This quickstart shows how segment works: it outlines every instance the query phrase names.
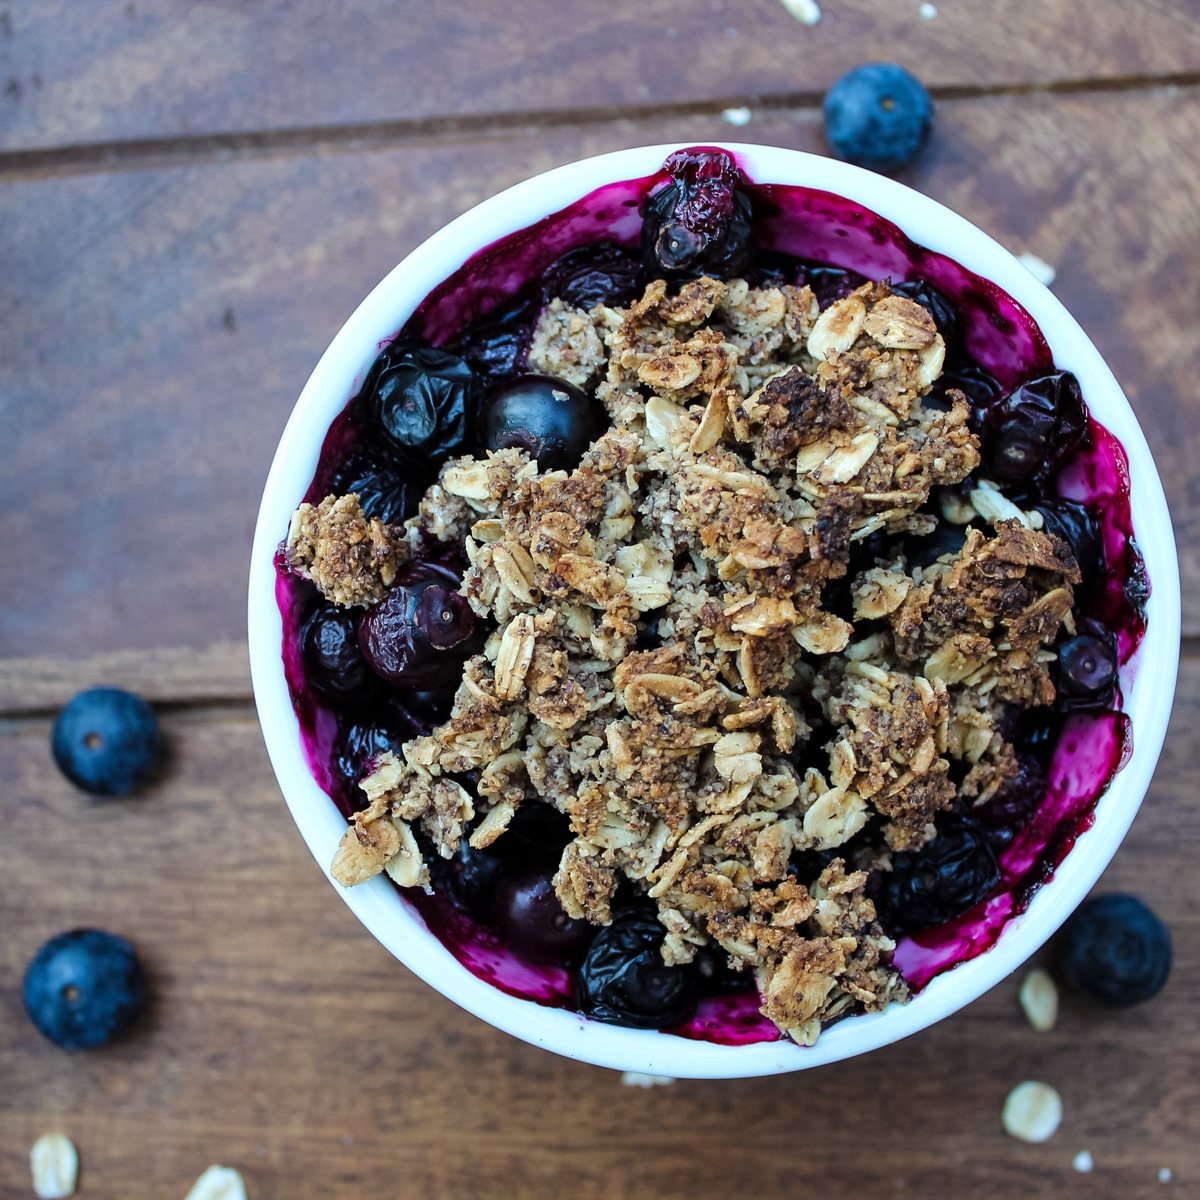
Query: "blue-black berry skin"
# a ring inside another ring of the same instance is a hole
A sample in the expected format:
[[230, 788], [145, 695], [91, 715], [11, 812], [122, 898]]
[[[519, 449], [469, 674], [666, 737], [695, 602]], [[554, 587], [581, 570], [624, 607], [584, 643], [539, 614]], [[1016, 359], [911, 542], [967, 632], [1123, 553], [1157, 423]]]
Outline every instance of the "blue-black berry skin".
[[1086, 900], [1065, 924], [1059, 937], [1059, 967], [1064, 980], [1075, 990], [1110, 1007], [1126, 1007], [1147, 1001], [1162, 989], [1170, 973], [1172, 959], [1171, 934], [1156, 914], [1139, 898], [1122, 894], [1109, 894]]
[[45, 1037], [64, 1049], [90, 1049], [102, 1046], [124, 1033], [146, 1006], [146, 986], [142, 967], [130, 942], [101, 930], [74, 930], [54, 937], [41, 947], [27, 968], [23, 983], [23, 998], [29, 1018]]
[[59, 769], [80, 789], [97, 795], [116, 796], [130, 793], [146, 782], [155, 771], [160, 757], [162, 742], [157, 719], [151, 707], [137, 695], [115, 688], [96, 688], [79, 693], [63, 708], [55, 722], [51, 738], [52, 754]]
[[894, 64], [878, 63], [862, 65], [842, 76], [827, 93], [824, 104], [825, 134], [829, 147], [838, 158], [876, 171], [895, 171], [909, 164], [923, 148], [933, 128], [934, 106], [927, 90], [910, 72]]

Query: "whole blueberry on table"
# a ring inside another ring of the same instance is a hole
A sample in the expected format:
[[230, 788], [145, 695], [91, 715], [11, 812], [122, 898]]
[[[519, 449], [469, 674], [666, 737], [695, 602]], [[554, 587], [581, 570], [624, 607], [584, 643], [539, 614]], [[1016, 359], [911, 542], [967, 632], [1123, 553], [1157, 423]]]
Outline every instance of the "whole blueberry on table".
[[598, 403], [572, 384], [556, 377], [526, 374], [501, 385], [488, 396], [483, 417], [484, 449], [495, 450], [515, 447], [526, 451], [538, 464], [538, 471], [569, 470], [578, 465], [584, 452], [605, 427], [604, 414]]
[[161, 751], [161, 736], [157, 719], [151, 707], [141, 697], [117, 688], [94, 688], [77, 694], [60, 712], [54, 724], [51, 737], [52, 754], [59, 769], [78, 787], [93, 794], [111, 796], [127, 794], [149, 779], [158, 764]]
[[749, 263], [753, 211], [740, 171], [730, 156], [721, 151], [697, 149], [674, 152], [664, 165], [672, 181], [648, 198], [644, 209], [641, 249], [643, 262], [652, 277], [685, 278], [706, 274], [718, 278], [733, 278]]
[[825, 135], [830, 148], [837, 157], [857, 165], [880, 171], [894, 171], [910, 163], [926, 143], [933, 126], [934, 107], [929, 93], [915, 76], [895, 64], [875, 63], [861, 66], [846, 73], [829, 89], [824, 102]]
[[420, 471], [434, 468], [462, 447], [468, 423], [474, 419], [480, 383], [465, 360], [447, 351], [398, 339], [380, 353], [363, 384], [361, 395], [366, 415], [385, 444]]
[[660, 952], [666, 932], [651, 909], [641, 906], [616, 912], [610, 925], [600, 930], [589, 949], [580, 971], [581, 1010], [588, 1016], [602, 1022], [638, 1028], [664, 1028], [684, 1020], [693, 1004], [695, 985], [693, 972], [686, 967], [666, 965]]
[[1106, 1005], [1119, 1008], [1139, 1003], [1154, 997], [1167, 981], [1172, 961], [1171, 937], [1165, 925], [1143, 901], [1131, 895], [1111, 894], [1087, 899], [1065, 924], [1059, 936], [1059, 965], [1063, 978], [1074, 989]]
[[145, 979], [138, 957], [129, 942], [111, 933], [87, 929], [60, 934], [43, 945], [27, 967], [23, 983], [23, 998], [28, 1015], [42, 1035], [65, 1049], [89, 1049], [105, 1045], [125, 1031], [144, 1008], [146, 999]]

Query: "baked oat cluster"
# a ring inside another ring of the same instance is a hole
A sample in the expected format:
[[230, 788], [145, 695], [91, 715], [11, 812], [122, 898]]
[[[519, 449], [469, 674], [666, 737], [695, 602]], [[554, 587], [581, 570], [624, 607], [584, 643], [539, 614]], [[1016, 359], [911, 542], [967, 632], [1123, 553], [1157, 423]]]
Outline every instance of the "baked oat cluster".
[[[331, 871], [347, 886], [385, 871], [401, 886], [430, 886], [422, 844], [445, 857], [501, 839], [520, 805], [546, 803], [569, 817], [572, 833], [553, 883], [567, 915], [607, 925], [618, 885], [641, 891], [657, 905], [666, 964], [688, 964], [704, 946], [719, 946], [734, 969], [756, 972], [765, 1014], [798, 1043], [813, 1044], [825, 1023], [848, 1011], [874, 1011], [908, 995], [868, 890], [872, 873], [889, 871], [892, 853], [918, 850], [937, 835], [933, 820], [960, 796], [983, 805], [1019, 770], [1014, 750], [999, 730], [1006, 706], [1053, 702], [1049, 647], [1070, 617], [1079, 572], [1067, 544], [984, 482], [955, 490], [981, 463], [965, 397], [949, 389], [946, 402], [922, 403], [941, 371], [946, 347], [928, 310], [882, 283], [870, 282], [821, 311], [808, 286], [760, 287], [701, 276], [672, 293], [657, 279], [628, 307], [573, 308], [556, 299], [541, 312], [529, 366], [595, 393], [612, 421], [574, 470], [544, 472], [518, 447], [448, 461], [405, 530], [365, 518], [354, 495], [300, 508], [288, 540], [287, 557], [338, 605], [375, 602], [421, 535], [466, 546], [463, 592], [477, 617], [495, 624], [482, 652], [467, 660], [449, 720], [378, 759], [361, 785], [367, 801], [338, 847]], [[902, 539], [931, 533], [934, 488], [945, 520], [971, 527], [962, 548], [923, 568], [906, 562]], [[827, 585], [846, 576], [854, 544], [875, 536], [888, 550], [851, 578], [852, 621], [822, 605]], [[873, 820], [883, 835], [831, 858], [810, 878], [796, 874], [796, 853], [842, 848]], [[803, 713], [824, 720], [816, 739]]]

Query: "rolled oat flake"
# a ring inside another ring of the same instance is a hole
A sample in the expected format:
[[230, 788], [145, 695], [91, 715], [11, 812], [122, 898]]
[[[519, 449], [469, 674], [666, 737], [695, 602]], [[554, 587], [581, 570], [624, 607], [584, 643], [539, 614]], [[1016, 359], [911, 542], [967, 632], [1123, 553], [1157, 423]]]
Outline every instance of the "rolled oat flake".
[[1006, 1099], [1002, 1114], [1004, 1129], [1012, 1136], [1028, 1143], [1038, 1143], [1046, 1141], [1058, 1130], [1062, 1119], [1062, 1101], [1056, 1090], [1047, 1084], [1034, 1081], [1027, 1081], [1020, 1084], [1011, 1091]]
[[185, 1200], [246, 1200], [246, 1195], [244, 1182], [239, 1172], [234, 1169], [217, 1165], [213, 1165], [206, 1169], [189, 1192]]
[[34, 1192], [42, 1200], [60, 1200], [75, 1193], [79, 1163], [77, 1150], [69, 1138], [59, 1132], [40, 1136], [31, 1148], [30, 1159]]

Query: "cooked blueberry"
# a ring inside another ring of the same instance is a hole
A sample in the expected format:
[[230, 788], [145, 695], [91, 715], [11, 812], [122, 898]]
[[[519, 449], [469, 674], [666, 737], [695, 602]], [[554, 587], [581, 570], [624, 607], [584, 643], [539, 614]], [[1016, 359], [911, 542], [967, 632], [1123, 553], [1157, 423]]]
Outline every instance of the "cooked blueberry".
[[946, 367], [922, 402], [929, 407], [951, 408], [947, 393], [952, 390], [962, 391], [970, 406], [970, 425], [972, 432], [981, 433], [985, 414], [1003, 397], [1003, 387], [995, 377], [977, 365]]
[[54, 724], [51, 737], [52, 754], [59, 769], [79, 788], [98, 795], [116, 796], [130, 793], [148, 780], [156, 769], [161, 751], [161, 736], [155, 712], [143, 699], [126, 691], [113, 688], [95, 688], [77, 694], [60, 712]]
[[919, 537], [911, 537], [904, 542], [906, 560], [910, 571], [916, 568], [927, 569], [945, 554], [958, 554], [962, 549], [966, 540], [966, 527], [956, 526], [942, 521], [931, 534]]
[[1159, 918], [1142, 900], [1130, 895], [1110, 894], [1087, 899], [1065, 924], [1059, 937], [1059, 965], [1063, 978], [1074, 989], [1108, 1006], [1123, 1007], [1147, 1001], [1159, 992], [1170, 974], [1172, 951], [1170, 932]]
[[1127, 540], [1125, 552], [1126, 577], [1122, 587], [1123, 596], [1136, 617], [1144, 621], [1146, 616], [1146, 606], [1151, 593], [1151, 586], [1144, 559], [1135, 541], [1132, 537]]
[[459, 593], [461, 579], [454, 571], [438, 563], [417, 560], [401, 568], [385, 599], [363, 612], [359, 622], [359, 644], [368, 664], [380, 677], [395, 685], [417, 689], [435, 689], [458, 684], [464, 660], [481, 646], [481, 633], [466, 598]]
[[947, 820], [939, 824], [937, 837], [919, 852], [899, 852], [893, 856], [893, 871], [884, 876], [880, 896], [881, 913], [889, 927], [904, 932], [917, 932], [943, 923], [962, 915], [984, 899], [999, 881], [1000, 873], [995, 858], [986, 841], [974, 825], [963, 820]]
[[650, 650], [660, 647], [663, 643], [663, 638], [659, 631], [659, 622], [663, 615], [663, 610], [654, 610], [643, 614], [643, 620], [638, 622], [639, 626], [634, 648], [638, 651]]
[[490, 386], [523, 370], [536, 323], [543, 304], [540, 290], [531, 285], [501, 307], [475, 322], [463, 333], [456, 346], [457, 350], [480, 378], [484, 385]]
[[830, 148], [837, 157], [863, 167], [881, 171], [895, 171], [913, 160], [928, 140], [934, 121], [934, 107], [928, 91], [910, 72], [894, 64], [876, 63], [863, 65], [846, 73], [828, 91], [824, 103], [825, 136]]
[[1079, 446], [1086, 435], [1087, 417], [1078, 383], [1072, 374], [1063, 372], [1030, 381], [990, 407], [983, 420], [983, 451], [992, 474], [1001, 481], [1048, 481]]
[[462, 449], [468, 421], [473, 421], [478, 401], [479, 383], [467, 363], [450, 352], [397, 339], [380, 354], [363, 384], [361, 395], [365, 413], [383, 440], [409, 462], [420, 468], [434, 465]]
[[531, 962], [564, 964], [578, 959], [592, 936], [593, 928], [587, 921], [569, 917], [558, 900], [552, 881], [554, 867], [535, 867], [515, 870], [501, 878], [496, 888], [492, 906], [492, 926], [503, 941]]
[[1108, 695], [1117, 679], [1117, 656], [1108, 643], [1100, 637], [1081, 635], [1062, 643], [1058, 648], [1058, 663], [1057, 680], [1059, 689], [1071, 696], [1092, 698]]
[[444, 721], [450, 716], [458, 686], [448, 686], [439, 689], [406, 691], [403, 695], [403, 706], [415, 717], [437, 723]]
[[337, 798], [345, 816], [366, 805], [366, 797], [357, 784], [368, 774], [374, 761], [387, 751], [399, 755], [405, 742], [428, 731], [429, 727], [418, 725], [396, 704], [382, 704], [372, 715], [354, 719], [346, 714], [339, 723], [338, 734], [333, 747], [332, 765], [341, 795]]
[[502, 835], [493, 843], [492, 850], [497, 856], [514, 865], [557, 865], [564, 849], [574, 836], [568, 817], [548, 804], [534, 801], [520, 805]]
[[599, 930], [580, 968], [580, 1006], [585, 1015], [602, 1022], [639, 1028], [661, 1028], [682, 1022], [691, 1010], [695, 988], [694, 972], [685, 967], [665, 965], [661, 953], [665, 932], [652, 910], [640, 906], [616, 912], [611, 925]]
[[892, 292], [906, 297], [918, 303], [928, 311], [947, 346], [950, 347], [957, 343], [959, 332], [959, 314], [952, 301], [943, 293], [925, 280], [913, 280], [890, 285]]
[[1035, 508], [1043, 517], [1043, 530], [1066, 541], [1083, 577], [1084, 585], [1099, 583], [1104, 573], [1104, 556], [1102, 536], [1097, 518], [1081, 503], [1064, 498], [1040, 501]]
[[356, 493], [365, 516], [378, 518], [385, 523], [398, 525], [415, 515], [429, 480], [428, 475], [412, 470], [402, 471], [380, 466], [363, 464], [349, 474], [345, 484], [338, 489], [342, 494]]
[[104, 930], [82, 929], [60, 934], [43, 945], [27, 967], [22, 985], [25, 1009], [38, 1030], [49, 1040], [66, 1049], [90, 1049], [105, 1045], [127, 1030], [146, 1005], [146, 987], [142, 967], [130, 942]]
[[358, 642], [358, 611], [324, 604], [315, 611], [303, 627], [301, 642], [307, 679], [318, 692], [330, 699], [344, 703], [360, 703], [368, 700], [379, 691], [379, 680], [365, 660]]
[[705, 274], [722, 279], [737, 275], [749, 259], [752, 228], [752, 206], [739, 169], [728, 155], [719, 151], [694, 150], [673, 152], [664, 165], [672, 181], [651, 196], [644, 206], [641, 257], [652, 277], [683, 278]]
[[514, 447], [527, 451], [537, 462], [539, 471], [569, 470], [577, 466], [584, 452], [605, 427], [604, 414], [598, 403], [572, 384], [554, 377], [538, 375], [523, 375], [495, 389], [488, 398], [483, 417], [484, 447], [490, 451]]
[[598, 243], [580, 247], [562, 256], [551, 265], [542, 276], [541, 287], [543, 303], [558, 298], [571, 307], [587, 310], [601, 303], [611, 306], [625, 305], [638, 294], [643, 265], [635, 253], [614, 243]]
[[820, 309], [824, 310], [837, 300], [849, 295], [866, 281], [864, 276], [846, 269], [835, 267], [805, 264], [803, 271], [803, 283], [813, 291]]
[[464, 837], [459, 849], [451, 859], [445, 860], [435, 854], [429, 859], [434, 891], [447, 895], [457, 907], [479, 922], [487, 923], [490, 919], [494, 896], [504, 870], [504, 861], [487, 851], [472, 848]]
[[[1046, 791], [1046, 776], [1038, 754], [1027, 746], [1017, 752], [1017, 774], [1006, 780], [997, 793], [983, 805], [972, 810], [972, 819], [977, 822], [993, 851], [998, 851], [1012, 842], [1018, 831], [1026, 827], [1040, 806]], [[1055, 741], [1059, 729], [1056, 724], [1053, 728]]]

